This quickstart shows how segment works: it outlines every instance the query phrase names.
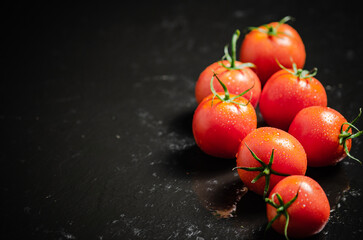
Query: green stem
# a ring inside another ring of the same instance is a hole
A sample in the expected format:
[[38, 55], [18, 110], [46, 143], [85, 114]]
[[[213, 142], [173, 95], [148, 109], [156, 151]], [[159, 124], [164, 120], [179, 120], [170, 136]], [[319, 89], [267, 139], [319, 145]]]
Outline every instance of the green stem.
[[265, 33], [270, 36], [277, 36], [279, 34], [286, 34], [282, 32], [277, 31], [282, 24], [284, 24], [289, 21], [294, 19], [290, 16], [285, 16], [287, 17], [282, 18], [275, 27], [272, 26], [268, 24], [263, 25], [261, 25], [267, 29], [264, 29], [260, 27], [250, 27], [247, 29], [252, 30], [257, 30], [263, 33]]
[[[221, 100], [224, 101], [228, 101], [230, 98], [229, 92], [226, 86], [218, 77], [216, 73], [215, 72], [211, 80], [210, 86], [212, 93], [216, 96]], [[213, 83], [213, 79], [215, 76], [222, 87], [224, 91], [224, 98], [223, 98], [219, 95], [217, 93], [214, 88]]]
[[260, 159], [258, 157], [249, 147], [245, 142], [246, 146], [255, 160], [259, 162], [261, 165], [261, 167], [236, 167], [232, 169], [241, 169], [247, 171], [256, 171], [261, 172], [250, 182], [253, 183], [253, 184], [257, 182], [260, 178], [264, 176], [265, 178], [265, 185], [263, 195], [264, 199], [265, 198], [268, 192], [270, 183], [270, 177], [272, 174], [282, 176], [289, 176], [289, 174], [280, 173], [274, 170], [272, 170], [272, 166], [274, 157], [274, 153], [275, 149], [272, 149], [272, 150], [268, 164], [265, 163]]
[[[345, 152], [348, 157], [359, 162], [361, 164], [363, 163], [358, 159], [352, 156], [349, 152], [349, 150], [347, 144], [347, 140], [359, 137], [360, 136], [363, 134], [363, 131], [360, 131], [356, 126], [352, 125], [361, 117], [362, 113], [362, 109], [360, 107], [358, 116], [351, 122], [346, 122], [341, 125], [339, 137], [339, 144], [344, 146], [343, 147]], [[357, 131], [356, 133], [349, 133], [350, 129], [353, 129]], [[347, 130], [343, 130], [344, 125], [348, 125], [349, 126], [345, 129]]]
[[301, 79], [310, 79], [316, 75], [318, 70], [317, 68], [313, 68], [313, 69], [309, 71], [307, 70], [299, 69], [297, 68], [296, 63], [293, 62], [292, 65], [292, 70], [287, 68], [281, 64], [278, 60], [279, 59], [275, 59], [275, 60], [281, 69], [285, 70], [295, 76], [300, 80]]
[[285, 17], [281, 19], [278, 23], [278, 27], [283, 24], [284, 24], [289, 21], [295, 19], [293, 17], [289, 16], [285, 16]]
[[[242, 96], [252, 89], [254, 87], [254, 83], [252, 87], [246, 90], [238, 95], [231, 97], [229, 92], [225, 84], [220, 80], [215, 72], [213, 72], [213, 75], [211, 79], [210, 86], [211, 91], [213, 94], [214, 95], [213, 98], [216, 97], [220, 100], [224, 102], [228, 102], [243, 106], [247, 106], [250, 102], [252, 97], [252, 93], [250, 98], [246, 104], [240, 102], [234, 101], [238, 98]], [[218, 81], [222, 87], [224, 91], [224, 97], [222, 98], [215, 90], [213, 84], [214, 77], [217, 78]], [[211, 104], [213, 105], [213, 100], [212, 100]]]
[[[276, 214], [272, 220], [268, 223], [266, 228], [265, 231], [267, 231], [272, 225], [274, 221], [278, 219], [282, 214], [283, 216], [284, 214], [285, 218], [284, 235], [287, 240], [289, 239], [287, 233], [289, 222], [289, 218], [288, 209], [296, 200], [298, 196], [299, 190], [300, 192], [300, 187], [299, 187], [296, 194], [290, 201], [285, 204], [280, 194], [278, 193], [274, 193], [271, 197], [271, 199], [267, 198], [265, 198], [265, 202], [270, 205], [276, 209]], [[279, 203], [277, 205], [274, 200], [275, 196], [277, 197]]]
[[231, 44], [232, 59], [231, 64], [231, 68], [235, 68], [236, 54], [236, 44], [238, 39], [240, 35], [240, 31], [237, 29], [233, 35], [232, 37]]
[[[255, 65], [251, 63], [244, 63], [237, 66], [236, 65], [236, 61], [237, 59], [236, 54], [236, 50], [237, 42], [240, 36], [240, 31], [237, 29], [232, 36], [231, 43], [231, 54], [229, 53], [228, 48], [229, 47], [227, 43], [224, 48], [224, 56], [222, 57], [222, 61], [219, 62], [220, 65], [229, 70], [238, 70], [247, 67], [255, 67]], [[230, 64], [230, 66], [229, 67], [224, 64], [223, 61], [223, 60], [227, 60]]]

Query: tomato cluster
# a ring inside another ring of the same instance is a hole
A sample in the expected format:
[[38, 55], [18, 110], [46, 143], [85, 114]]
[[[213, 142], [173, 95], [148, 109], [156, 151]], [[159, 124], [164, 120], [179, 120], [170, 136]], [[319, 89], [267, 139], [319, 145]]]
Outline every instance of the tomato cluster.
[[[211, 64], [200, 74], [195, 87], [195, 97], [199, 104], [194, 113], [192, 127], [195, 140], [200, 149], [209, 155], [221, 158], [236, 158], [236, 168], [242, 181], [251, 191], [263, 196], [266, 202], [267, 217], [269, 221], [267, 228], [271, 227], [286, 237], [305, 237], [313, 235], [321, 231], [328, 221], [330, 212], [329, 202], [324, 191], [316, 181], [305, 175], [307, 167], [318, 167], [334, 165], [346, 157], [360, 161], [349, 154], [352, 144], [352, 139], [363, 134], [354, 124], [361, 115], [361, 109], [357, 118], [350, 123], [337, 111], [327, 106], [327, 96], [323, 85], [316, 77], [317, 69], [311, 71], [303, 70], [306, 56], [304, 44], [297, 31], [286, 23], [291, 17], [286, 17], [279, 21], [252, 28], [245, 36], [240, 49], [240, 62], [236, 57], [236, 46], [240, 33], [238, 29], [233, 35], [230, 46], [226, 44], [222, 59]], [[257, 105], [264, 120], [269, 127], [257, 127], [256, 109]]]

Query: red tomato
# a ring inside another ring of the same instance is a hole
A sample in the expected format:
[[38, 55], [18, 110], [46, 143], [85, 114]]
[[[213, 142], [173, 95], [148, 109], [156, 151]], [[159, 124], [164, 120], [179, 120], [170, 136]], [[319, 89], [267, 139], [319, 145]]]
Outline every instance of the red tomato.
[[302, 109], [311, 106], [327, 106], [327, 96], [323, 86], [316, 78], [312, 77], [317, 73], [315, 72], [311, 74], [305, 70], [298, 69], [294, 65], [294, 69], [282, 69], [274, 74], [267, 82], [262, 91], [260, 99], [260, 111], [265, 122], [270, 126], [282, 129], [287, 131], [291, 122], [297, 113]]
[[[254, 107], [243, 97], [236, 98], [234, 101], [245, 105], [240, 105], [227, 100], [223, 101], [211, 94], [201, 102], [195, 111], [192, 125], [194, 137], [197, 144], [205, 153], [212, 156], [224, 158], [234, 158], [238, 150], [238, 148], [243, 138], [257, 127], [257, 119]], [[224, 99], [226, 98], [226, 94], [220, 93], [220, 97]], [[231, 99], [237, 95], [231, 94], [228, 98]]]
[[[247, 99], [251, 99], [251, 103], [255, 108], [257, 105], [260, 97], [261, 91], [261, 84], [259, 79], [255, 73], [249, 67], [245, 67], [241, 69], [228, 69], [222, 66], [219, 62], [215, 62], [206, 68], [200, 75], [196, 84], [195, 91], [195, 96], [198, 103], [199, 103], [206, 97], [211, 94], [210, 85], [210, 81], [213, 75], [213, 72], [217, 74], [220, 80], [227, 86], [230, 93], [235, 94], [240, 93], [253, 86], [251, 90], [244, 95]], [[217, 92], [223, 91], [222, 87], [216, 80], [214, 83], [214, 87]], [[226, 60], [222, 61], [225, 66], [230, 67], [230, 62]], [[236, 61], [235, 63], [237, 66], [242, 64], [242, 62]]]
[[[337, 111], [328, 107], [312, 106], [314, 107], [309, 107], [302, 110], [298, 113], [292, 122], [289, 129], [289, 133], [296, 137], [303, 146], [306, 152], [309, 166], [316, 167], [332, 165], [336, 164], [347, 156], [357, 160], [349, 154], [352, 142], [351, 138], [357, 137], [362, 134], [362, 131], [357, 132], [356, 134], [352, 134], [352, 129], [349, 125], [347, 120]], [[353, 124], [357, 119], [357, 118], [351, 123]]]
[[250, 62], [256, 65], [256, 72], [263, 86], [270, 76], [280, 69], [276, 61], [276, 59], [282, 64], [287, 67], [292, 67], [292, 61], [296, 63], [298, 68], [303, 68], [306, 56], [305, 48], [301, 38], [295, 29], [284, 23], [291, 18], [290, 17], [286, 17], [279, 22], [274, 22], [255, 28], [245, 36], [240, 51], [240, 60], [243, 62]]
[[[280, 181], [272, 190], [267, 201], [267, 206], [266, 210], [269, 223], [267, 229], [271, 226], [277, 232], [286, 236], [301, 238], [307, 237], [319, 233], [325, 226], [329, 220], [330, 210], [329, 202], [324, 191], [316, 181], [306, 176], [289, 176]], [[285, 227], [287, 227], [287, 232], [285, 232]]]
[[[262, 127], [253, 131], [244, 138], [237, 154], [237, 167], [239, 176], [248, 189], [260, 195], [266, 195], [268, 191], [272, 189], [278, 182], [288, 175], [305, 175], [307, 167], [307, 161], [305, 152], [301, 144], [290, 134], [282, 130], [269, 127]], [[260, 160], [259, 162], [252, 154], [253, 152]], [[250, 168], [250, 170], [243, 169], [241, 168]], [[280, 174], [285, 176], [276, 175]], [[257, 181], [255, 180], [257, 176]]]

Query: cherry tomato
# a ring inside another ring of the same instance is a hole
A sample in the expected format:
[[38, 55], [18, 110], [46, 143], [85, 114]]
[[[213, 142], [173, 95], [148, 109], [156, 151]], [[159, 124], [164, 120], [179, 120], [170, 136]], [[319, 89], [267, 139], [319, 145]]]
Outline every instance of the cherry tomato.
[[284, 23], [291, 19], [290, 17], [285, 17], [279, 22], [274, 22], [255, 28], [251, 28], [252, 30], [245, 37], [241, 46], [240, 53], [240, 60], [243, 62], [250, 62], [256, 65], [256, 72], [260, 80], [262, 85], [264, 85], [271, 75], [280, 69], [276, 63], [276, 59], [282, 64], [290, 68], [292, 67], [292, 59], [297, 65], [299, 69], [304, 67], [306, 55], [305, 48], [302, 40], [297, 31], [286, 23]]
[[[251, 98], [251, 103], [255, 108], [257, 105], [260, 97], [261, 91], [261, 84], [259, 79], [252, 69], [246, 66], [241, 69], [228, 69], [222, 66], [220, 62], [215, 62], [206, 68], [200, 75], [197, 81], [195, 89], [195, 96], [198, 103], [199, 103], [207, 96], [211, 94], [210, 85], [210, 80], [213, 76], [213, 72], [217, 74], [221, 81], [225, 83], [229, 91], [233, 94], [237, 94], [244, 91], [249, 88], [253, 86], [253, 87], [249, 92], [244, 95], [247, 99]], [[223, 91], [222, 87], [221, 87], [216, 80], [213, 85], [217, 92]], [[231, 64], [226, 60], [222, 61], [225, 66], [230, 67]], [[236, 61], [236, 65], [242, 65], [242, 62]]]
[[327, 106], [327, 96], [324, 87], [314, 76], [317, 70], [310, 72], [306, 70], [298, 69], [294, 63], [293, 69], [286, 69], [281, 64], [282, 69], [274, 74], [267, 82], [262, 91], [260, 101], [260, 111], [265, 122], [270, 126], [282, 129], [287, 131], [291, 122], [297, 113], [302, 109], [311, 106]]
[[257, 119], [255, 110], [248, 100], [240, 95], [229, 94], [226, 86], [217, 78], [222, 85], [225, 91], [224, 93], [216, 93], [213, 87], [213, 77], [212, 79], [211, 88], [213, 93], [204, 99], [198, 106], [194, 113], [192, 127], [195, 140], [200, 149], [209, 155], [222, 158], [234, 158], [238, 150], [239, 145], [245, 136], [257, 127]]
[[301, 144], [290, 134], [282, 130], [269, 127], [262, 127], [253, 131], [244, 138], [237, 154], [237, 167], [239, 176], [248, 189], [256, 193], [264, 196], [281, 180], [288, 175], [305, 175], [307, 167], [307, 161], [305, 152]]
[[321, 186], [316, 181], [309, 177], [305, 176], [295, 176], [297, 175], [287, 177], [280, 181], [271, 191], [268, 199], [266, 199], [267, 204], [266, 208], [268, 223], [267, 228], [271, 227], [280, 234], [285, 234], [286, 238], [290, 237], [303, 238], [319, 233], [325, 226], [329, 220], [330, 210], [329, 202], [325, 193]]
[[[351, 156], [349, 153], [352, 143], [352, 138], [357, 137], [362, 134], [353, 124], [358, 119], [361, 114], [361, 110], [357, 118], [350, 123], [337, 111], [328, 107], [312, 106], [302, 110], [296, 115], [289, 128], [289, 133], [296, 137], [303, 146], [306, 152], [309, 166], [316, 167], [334, 165], [336, 164], [347, 156], [359, 161], [359, 160]], [[359, 131], [352, 135], [352, 128]]]
[[[236, 30], [232, 37], [231, 44], [231, 55], [229, 53], [227, 44], [224, 49], [225, 54], [221, 61], [216, 62], [207, 67], [200, 75], [196, 84], [195, 91], [195, 96], [198, 103], [199, 103], [206, 97], [211, 94], [210, 81], [213, 75], [217, 74], [220, 80], [227, 86], [230, 93], [233, 94], [238, 94], [252, 87], [254, 87], [243, 96], [250, 100], [254, 107], [257, 106], [261, 92], [261, 84], [259, 79], [253, 70], [249, 69], [255, 65], [249, 63], [243, 63], [239, 61], [236, 61], [236, 43], [240, 35], [240, 31]], [[214, 89], [218, 92], [223, 90], [222, 86], [216, 81], [214, 83]]]

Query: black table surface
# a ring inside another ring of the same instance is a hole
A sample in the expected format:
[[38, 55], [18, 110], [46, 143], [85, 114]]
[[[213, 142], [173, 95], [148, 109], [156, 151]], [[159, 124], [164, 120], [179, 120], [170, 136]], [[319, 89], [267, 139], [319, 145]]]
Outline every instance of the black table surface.
[[[296, 20], [289, 23], [300, 33], [307, 51], [306, 69], [318, 68], [317, 77], [326, 88], [329, 106], [339, 111], [349, 120], [353, 119], [363, 105], [362, 89], [363, 85], [363, 23], [358, 7], [347, 1], [334, 2], [280, 1], [137, 1], [112, 5], [98, 3], [82, 5], [19, 3], [3, 6], [2, 29], [2, 65], [3, 71], [1, 85], [2, 106], [0, 114], [2, 144], [1, 159], [1, 239], [256, 239], [262, 239], [267, 222], [263, 199], [247, 191], [233, 169], [236, 160], [226, 160], [209, 157], [200, 151], [194, 141], [191, 126], [193, 112], [197, 106], [194, 96], [194, 87], [199, 74], [205, 67], [221, 58], [224, 47], [237, 27], [243, 32], [246, 28], [278, 20], [290, 14]], [[363, 229], [363, 166], [348, 159], [333, 167], [307, 169], [307, 175], [317, 180], [327, 193], [332, 208], [330, 220], [322, 232], [309, 239], [359, 239]], [[363, 160], [362, 139], [355, 139], [351, 154]], [[272, 230], [267, 232], [265, 239], [284, 239]], [[259, 114], [259, 126], [265, 125]]]

